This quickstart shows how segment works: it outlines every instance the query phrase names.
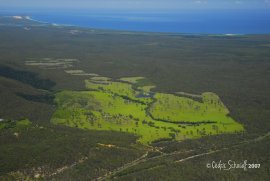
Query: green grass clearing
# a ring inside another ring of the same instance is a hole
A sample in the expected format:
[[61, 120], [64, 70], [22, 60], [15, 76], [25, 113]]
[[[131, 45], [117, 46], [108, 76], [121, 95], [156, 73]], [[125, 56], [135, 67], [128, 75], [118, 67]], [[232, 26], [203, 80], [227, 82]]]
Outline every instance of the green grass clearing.
[[138, 78], [123, 78], [120, 80], [131, 80], [127, 83], [115, 81], [111, 81], [110, 78], [96, 77], [86, 81], [86, 86], [90, 91], [63, 91], [56, 94], [55, 102], [57, 103], [57, 108], [51, 120], [54, 124], [58, 124], [92, 130], [106, 130], [131, 133], [139, 136], [138, 141], [144, 144], [149, 144], [154, 141], [168, 139], [182, 140], [187, 139], [197, 138], [208, 135], [227, 133], [233, 133], [240, 132], [244, 130], [243, 126], [228, 116], [229, 111], [216, 94], [208, 92], [202, 94], [201, 102], [187, 97], [170, 94], [150, 92], [150, 90], [154, 86], [147, 86], [138, 88], [135, 83], [129, 83]]
[[118, 79], [125, 82], [134, 83], [136, 83], [140, 80], [145, 78], [143, 77], [126, 77]]
[[3, 129], [18, 128], [24, 128], [30, 126], [32, 123], [27, 119], [22, 119], [17, 121], [9, 120], [4, 120], [0, 122], [0, 130]]

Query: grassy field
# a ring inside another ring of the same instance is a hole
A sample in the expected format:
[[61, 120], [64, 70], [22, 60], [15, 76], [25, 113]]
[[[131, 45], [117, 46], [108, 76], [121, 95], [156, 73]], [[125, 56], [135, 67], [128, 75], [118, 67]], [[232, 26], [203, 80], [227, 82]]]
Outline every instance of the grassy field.
[[234, 120], [228, 116], [229, 112], [227, 108], [224, 105], [219, 98], [215, 93], [208, 92], [202, 94], [202, 102], [196, 101], [189, 98], [181, 97], [169, 94], [159, 93], [155, 95], [156, 101], [151, 108], [150, 112], [153, 116], [153, 117], [157, 119], [168, 120], [172, 122], [216, 122], [222, 124], [234, 123]]
[[150, 86], [136, 88], [136, 82], [142, 77], [126, 78], [122, 78], [118, 81], [112, 81], [108, 78], [102, 77], [95, 77], [85, 81], [88, 91], [64, 91], [57, 93], [56, 98], [57, 109], [53, 115], [52, 120], [53, 124], [58, 124], [85, 129], [96, 130], [107, 130], [131, 133], [139, 136], [138, 141], [143, 144], [149, 144], [154, 141], [163, 140], [172, 140], [170, 139], [181, 140], [191, 138], [198, 138], [204, 136], [225, 133], [231, 133], [240, 132], [244, 130], [243, 126], [228, 116], [229, 112], [216, 94], [208, 92], [202, 94], [202, 100], [195, 100], [181, 96], [170, 94], [150, 92]]
[[16, 121], [8, 120], [4, 120], [0, 122], [0, 130], [3, 129], [8, 129], [12, 128], [15, 129], [27, 127], [31, 125], [32, 123], [27, 119], [24, 119]]

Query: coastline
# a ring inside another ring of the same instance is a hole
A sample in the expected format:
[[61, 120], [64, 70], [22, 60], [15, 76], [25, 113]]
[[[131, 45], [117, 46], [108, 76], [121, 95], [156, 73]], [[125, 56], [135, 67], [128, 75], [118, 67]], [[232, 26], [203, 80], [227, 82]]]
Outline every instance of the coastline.
[[75, 28], [91, 30], [102, 31], [108, 31], [117, 32], [123, 34], [148, 34], [157, 35], [155, 34], [161, 35], [176, 36], [180, 35], [185, 36], [202, 36], [231, 37], [251, 36], [254, 35], [266, 35], [270, 34], [270, 32], [267, 34], [255, 34], [249, 33], [251, 34], [235, 33], [196, 33], [176, 32], [170, 32], [156, 31], [128, 30], [122, 29], [102, 28], [91, 27], [87, 25], [86, 25], [64, 24], [51, 22], [40, 20], [34, 17], [36, 16], [26, 15], [16, 15], [2, 16], [0, 13], [0, 17], [4, 17], [11, 18], [19, 20], [27, 20], [31, 21], [45, 25], [59, 27], [64, 27]]

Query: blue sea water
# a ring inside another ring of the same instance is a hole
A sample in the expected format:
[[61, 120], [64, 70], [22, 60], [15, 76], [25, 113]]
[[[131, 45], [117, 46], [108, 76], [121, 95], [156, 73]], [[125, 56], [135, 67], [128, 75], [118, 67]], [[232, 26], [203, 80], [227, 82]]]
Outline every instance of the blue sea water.
[[[63, 25], [73, 25], [83, 27], [102, 29], [124, 30], [131, 31], [154, 32], [190, 33], [193, 34], [270, 34], [270, 11], [264, 10], [223, 10], [219, 11], [215, 10], [209, 11], [196, 11], [191, 11], [158, 13], [151, 12], [147, 13], [134, 13], [124, 12], [120, 13], [116, 12], [70, 12], [66, 11], [60, 12], [55, 11], [51, 12], [31, 12], [20, 14], [29, 16], [33, 19], [45, 22]], [[6, 15], [9, 12], [5, 12]], [[14, 12], [8, 14], [14, 14]]]

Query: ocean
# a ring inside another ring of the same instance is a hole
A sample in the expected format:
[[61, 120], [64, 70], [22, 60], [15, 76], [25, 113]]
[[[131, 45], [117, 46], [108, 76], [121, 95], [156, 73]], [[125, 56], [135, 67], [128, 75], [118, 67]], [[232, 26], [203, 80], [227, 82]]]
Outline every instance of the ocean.
[[209, 11], [197, 11], [193, 10], [193, 11], [155, 13], [153, 12], [144, 13], [114, 12], [73, 12], [66, 11], [58, 12], [59, 11], [42, 12], [30, 11], [26, 13], [20, 13], [16, 14], [15, 11], [9, 12], [8, 11], [0, 12], [1, 15], [22, 15], [29, 16], [33, 19], [44, 22], [62, 25], [70, 25], [100, 29], [124, 30], [127, 31], [156, 32], [187, 33], [190, 34], [270, 34], [270, 12], [266, 10], [223, 10], [219, 11], [215, 10]]

